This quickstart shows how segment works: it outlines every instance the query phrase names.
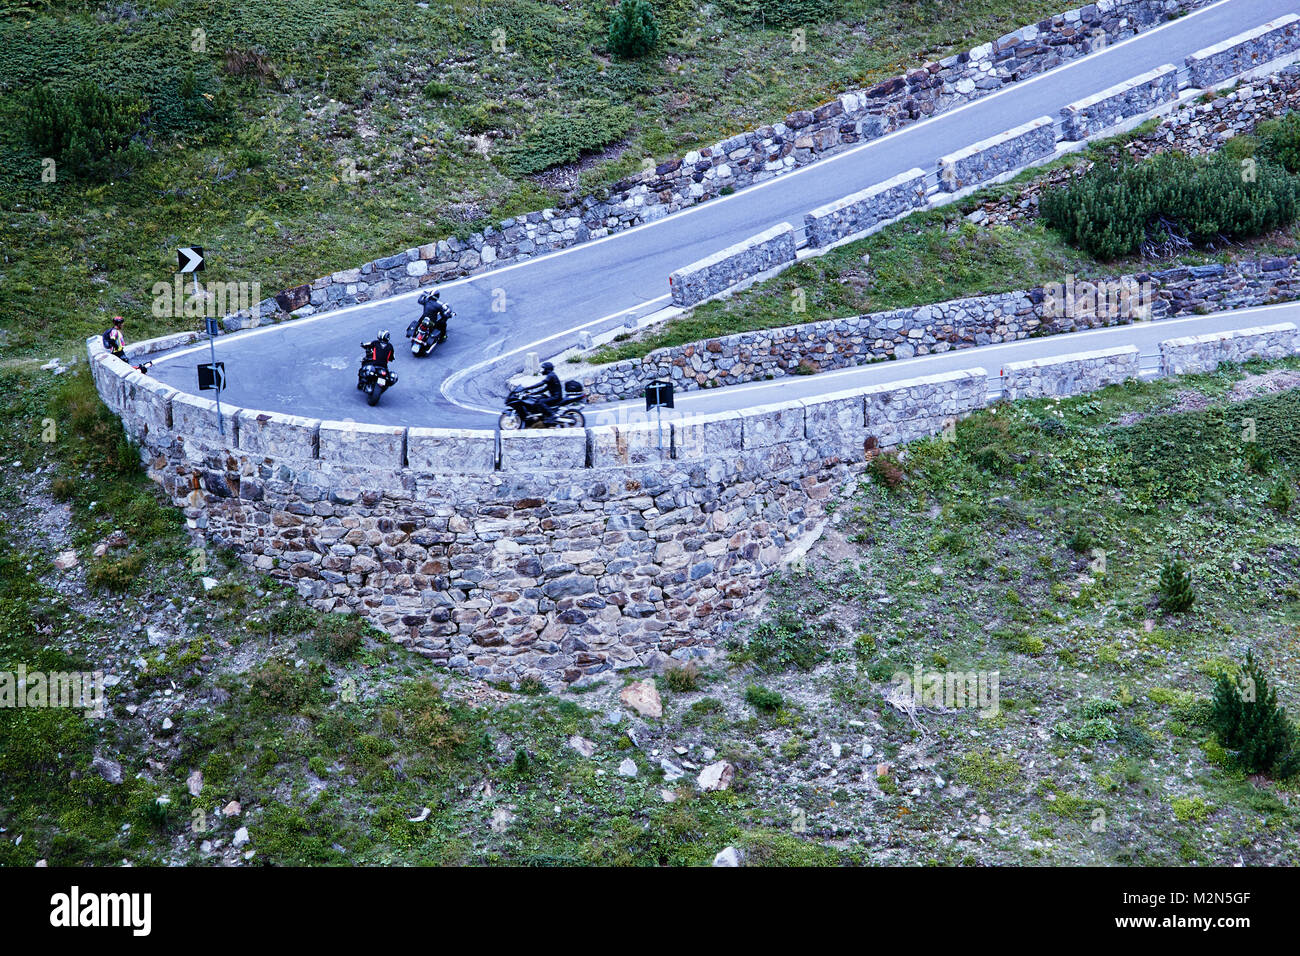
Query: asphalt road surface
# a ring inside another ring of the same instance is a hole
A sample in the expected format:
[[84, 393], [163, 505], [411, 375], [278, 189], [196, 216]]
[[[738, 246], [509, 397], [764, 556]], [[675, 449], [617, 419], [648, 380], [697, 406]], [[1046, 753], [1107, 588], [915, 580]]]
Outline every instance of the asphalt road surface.
[[[628, 313], [645, 315], [667, 305], [669, 273], [783, 221], [801, 228], [804, 213], [914, 167], [933, 169], [938, 157], [1062, 107], [1164, 63], [1181, 64], [1185, 55], [1296, 10], [1297, 0], [1226, 0], [970, 103], [800, 169], [631, 230], [442, 285], [442, 300], [457, 312], [446, 341], [432, 357], [415, 360], [405, 346], [404, 329], [419, 310], [414, 293], [217, 338], [216, 358], [226, 363], [228, 383], [222, 401], [241, 407], [317, 417], [417, 426], [492, 427], [506, 380], [521, 371], [525, 353], [553, 354], [576, 341], [579, 330], [598, 332], [621, 324]], [[354, 386], [361, 344], [382, 327], [393, 331], [398, 383], [371, 409]], [[178, 389], [196, 391], [196, 364], [208, 360], [207, 344], [158, 356], [150, 373]], [[847, 387], [848, 379], [827, 374], [771, 385], [765, 401]], [[1018, 358], [1072, 351], [1075, 336], [1025, 342]], [[982, 348], [954, 358], [919, 359], [914, 362], [957, 361], [957, 367], [988, 363]], [[1139, 327], [1119, 328], [1110, 344], [1136, 344]], [[497, 289], [504, 291], [506, 310], [492, 311]], [[755, 388], [743, 385], [733, 391], [753, 397]], [[742, 401], [711, 393], [709, 401]]]

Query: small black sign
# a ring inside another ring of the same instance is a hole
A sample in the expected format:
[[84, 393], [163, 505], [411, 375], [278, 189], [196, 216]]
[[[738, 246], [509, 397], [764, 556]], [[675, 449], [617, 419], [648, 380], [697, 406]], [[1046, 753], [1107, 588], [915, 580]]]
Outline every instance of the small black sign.
[[654, 380], [646, 387], [645, 398], [647, 411], [662, 407], [670, 409], [674, 408], [674, 386], [670, 381], [662, 380]]
[[178, 272], [184, 274], [205, 270], [203, 247], [183, 247], [178, 250]]
[[221, 332], [219, 318], [210, 316], [206, 318], [206, 330], [208, 335], [214, 337], [220, 335]]
[[224, 361], [214, 363], [206, 363], [197, 365], [199, 390], [210, 390], [214, 389], [223, 390], [226, 382]]

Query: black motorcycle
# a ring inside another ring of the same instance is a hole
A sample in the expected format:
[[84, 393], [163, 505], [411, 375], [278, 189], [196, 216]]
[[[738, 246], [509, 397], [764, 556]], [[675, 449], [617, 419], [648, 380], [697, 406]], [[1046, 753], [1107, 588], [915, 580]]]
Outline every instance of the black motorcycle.
[[375, 406], [386, 389], [396, 384], [398, 379], [396, 375], [384, 366], [373, 362], [363, 357], [358, 374], [357, 389], [365, 392], [367, 401], [370, 406]]
[[[421, 357], [431, 354], [446, 338], [445, 330], [440, 336], [435, 334], [434, 324], [431, 318], [422, 316], [416, 323], [413, 330], [407, 333], [411, 341], [411, 351], [414, 356]], [[450, 320], [457, 313], [449, 311], [446, 316], [446, 320]]]
[[505, 401], [506, 410], [501, 413], [498, 426], [502, 431], [526, 428], [568, 427], [583, 427], [585, 423], [584, 415], [577, 407], [585, 402], [586, 396], [582, 383], [571, 380], [564, 383], [564, 394], [554, 411], [554, 421], [547, 421], [542, 399], [534, 392], [529, 392], [525, 386], [517, 386], [511, 389]]

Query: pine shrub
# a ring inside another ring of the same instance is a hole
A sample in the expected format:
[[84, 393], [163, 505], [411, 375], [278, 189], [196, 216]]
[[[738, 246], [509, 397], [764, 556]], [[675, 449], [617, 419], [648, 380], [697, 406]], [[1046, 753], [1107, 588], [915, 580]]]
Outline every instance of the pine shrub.
[[1040, 200], [1040, 213], [1048, 224], [1060, 232], [1066, 240], [1104, 261], [1138, 253], [1146, 246], [1156, 251], [1254, 236], [1293, 222], [1300, 211], [1297, 181], [1281, 163], [1264, 157], [1256, 161], [1252, 174], [1247, 176], [1239, 159], [1229, 154], [1218, 154], [1208, 159], [1167, 152], [1138, 164], [1126, 159], [1115, 166], [1099, 164], [1067, 185], [1045, 193]]
[[1291, 111], [1281, 118], [1260, 123], [1255, 130], [1255, 136], [1259, 144], [1258, 154], [1281, 165], [1290, 173], [1300, 173], [1300, 112]]
[[734, 22], [751, 27], [785, 27], [808, 26], [834, 19], [839, 12], [840, 0], [719, 0], [718, 6], [726, 17]]
[[544, 116], [516, 142], [504, 151], [506, 162], [515, 173], [526, 175], [537, 173], [556, 166], [575, 162], [584, 155], [599, 150], [623, 137], [631, 126], [632, 114], [629, 107], [613, 105], [601, 99], [583, 99], [563, 114], [555, 113]]
[[650, 52], [658, 42], [658, 31], [653, 8], [647, 0], [622, 0], [612, 13], [609, 28], [609, 48], [614, 55], [624, 59], [638, 58]]
[[1182, 613], [1190, 609], [1195, 599], [1190, 570], [1186, 562], [1179, 558], [1171, 558], [1163, 564], [1159, 579], [1160, 604], [1167, 612]]
[[139, 132], [149, 105], [143, 99], [107, 92], [96, 84], [84, 80], [70, 90], [59, 90], [46, 86], [37, 86], [28, 93], [20, 113], [23, 133], [29, 145], [41, 156], [53, 158], [60, 168], [80, 178], [105, 179], [130, 159], [132, 140]]
[[1300, 752], [1296, 748], [1296, 732], [1286, 714], [1277, 704], [1276, 690], [1270, 686], [1266, 675], [1248, 651], [1239, 681], [1226, 674], [1220, 674], [1213, 695], [1210, 723], [1219, 741], [1231, 754], [1234, 766], [1247, 773], [1270, 773], [1279, 778], [1286, 778], [1300, 771]]

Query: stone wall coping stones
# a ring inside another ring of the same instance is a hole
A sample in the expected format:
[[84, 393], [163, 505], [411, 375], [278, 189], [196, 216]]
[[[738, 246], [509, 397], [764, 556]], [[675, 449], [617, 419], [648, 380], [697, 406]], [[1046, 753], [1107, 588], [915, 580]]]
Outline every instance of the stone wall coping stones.
[[318, 454], [320, 419], [247, 409], [242, 409], [238, 415], [238, 438], [237, 447], [241, 450], [270, 457], [282, 457], [297, 460], [314, 460]]
[[[664, 422], [661, 430], [657, 420], [643, 421], [588, 427], [589, 462], [592, 468], [613, 467], [660, 462], [669, 459], [672, 449], [672, 419]], [[662, 437], [662, 450], [659, 445]]]
[[673, 303], [679, 307], [697, 304], [743, 281], [783, 264], [794, 262], [797, 256], [797, 247], [793, 227], [788, 223], [782, 222], [749, 238], [694, 262], [673, 272], [669, 279]]
[[551, 471], [581, 469], [586, 468], [588, 441], [586, 429], [530, 429], [500, 432], [500, 470], [511, 472]]
[[1082, 141], [1130, 117], [1146, 113], [1165, 103], [1173, 103], [1179, 99], [1179, 85], [1176, 66], [1166, 64], [1067, 105], [1060, 110], [1063, 139], [1070, 141]]

